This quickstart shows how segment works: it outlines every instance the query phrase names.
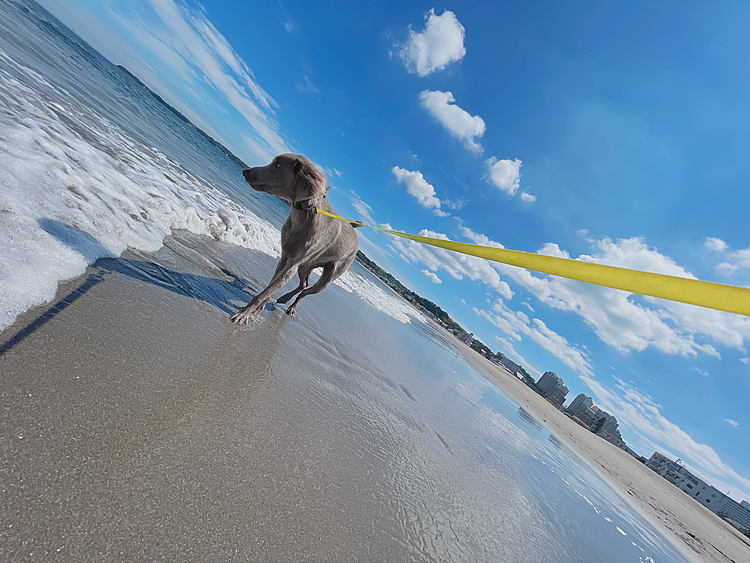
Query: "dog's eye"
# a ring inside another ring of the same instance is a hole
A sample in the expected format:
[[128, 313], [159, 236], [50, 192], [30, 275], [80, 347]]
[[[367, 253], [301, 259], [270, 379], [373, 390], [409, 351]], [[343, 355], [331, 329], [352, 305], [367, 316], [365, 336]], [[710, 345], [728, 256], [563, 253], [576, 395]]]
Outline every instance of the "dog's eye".
[[282, 164], [280, 163], [276, 163], [276, 167], [278, 168], [282, 166]]

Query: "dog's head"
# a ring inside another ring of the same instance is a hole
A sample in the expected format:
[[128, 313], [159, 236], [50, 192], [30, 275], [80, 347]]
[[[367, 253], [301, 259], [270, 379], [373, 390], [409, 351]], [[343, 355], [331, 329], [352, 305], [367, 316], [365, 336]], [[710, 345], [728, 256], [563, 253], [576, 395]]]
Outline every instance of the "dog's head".
[[315, 167], [310, 160], [303, 156], [291, 154], [283, 154], [274, 158], [270, 164], [262, 167], [251, 168], [243, 170], [243, 175], [247, 183], [255, 190], [268, 193], [283, 198], [291, 203], [323, 196], [327, 192], [326, 181], [326, 176]]

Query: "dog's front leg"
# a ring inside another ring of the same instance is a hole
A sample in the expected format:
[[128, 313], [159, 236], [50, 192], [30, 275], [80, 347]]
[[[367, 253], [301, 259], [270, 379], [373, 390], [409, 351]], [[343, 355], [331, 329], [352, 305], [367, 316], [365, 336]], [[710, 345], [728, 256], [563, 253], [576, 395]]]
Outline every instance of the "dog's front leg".
[[298, 267], [295, 265], [289, 265], [290, 261], [283, 256], [280, 261], [269, 285], [257, 295], [243, 308], [231, 317], [232, 321], [239, 324], [247, 324], [250, 320], [254, 319], [267, 303], [273, 293], [285, 285], [297, 272]]

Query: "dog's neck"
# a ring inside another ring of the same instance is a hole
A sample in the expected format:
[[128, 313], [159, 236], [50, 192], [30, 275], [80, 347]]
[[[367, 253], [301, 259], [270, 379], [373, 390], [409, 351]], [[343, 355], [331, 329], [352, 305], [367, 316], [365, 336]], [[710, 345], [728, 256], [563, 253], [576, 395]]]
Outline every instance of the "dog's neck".
[[313, 198], [296, 201], [292, 204], [295, 209], [311, 212], [316, 212], [318, 205], [327, 197], [324, 195], [317, 198]]

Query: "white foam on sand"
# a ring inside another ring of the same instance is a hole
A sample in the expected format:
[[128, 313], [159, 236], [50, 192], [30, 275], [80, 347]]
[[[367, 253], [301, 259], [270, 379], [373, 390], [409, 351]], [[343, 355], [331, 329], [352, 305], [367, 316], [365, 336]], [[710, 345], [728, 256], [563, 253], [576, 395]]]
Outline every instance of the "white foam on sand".
[[422, 322], [427, 322], [422, 314], [398, 296], [380, 287], [375, 283], [349, 270], [334, 282], [347, 291], [356, 295], [361, 299], [376, 308], [403, 323], [410, 323], [410, 316]]
[[[148, 252], [158, 250], [173, 229], [181, 229], [274, 256], [280, 256], [280, 232], [275, 226], [230, 199], [223, 191], [191, 172], [156, 149], [132, 137], [107, 118], [81, 103], [34, 71], [17, 63], [0, 50], [0, 193], [0, 330], [10, 325], [20, 313], [54, 298], [59, 281], [80, 275], [100, 257], [119, 256], [127, 247]], [[402, 322], [419, 313], [361, 276], [350, 274], [338, 281], [340, 286]]]

